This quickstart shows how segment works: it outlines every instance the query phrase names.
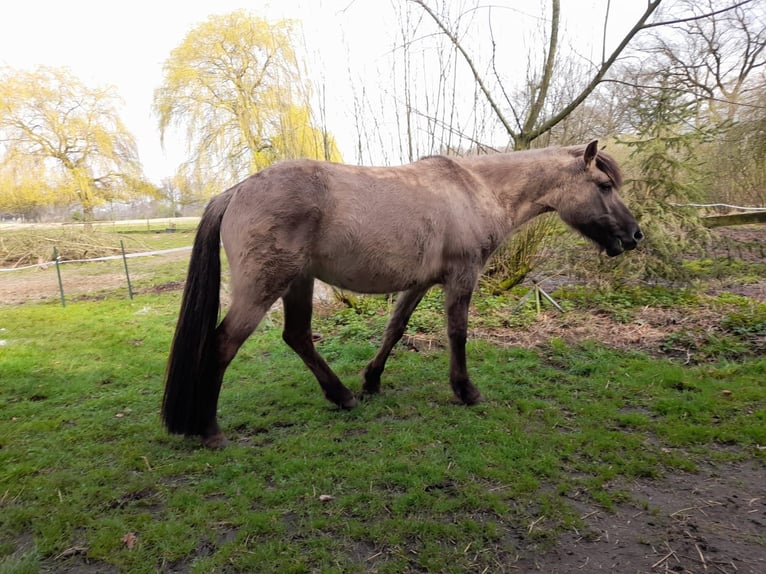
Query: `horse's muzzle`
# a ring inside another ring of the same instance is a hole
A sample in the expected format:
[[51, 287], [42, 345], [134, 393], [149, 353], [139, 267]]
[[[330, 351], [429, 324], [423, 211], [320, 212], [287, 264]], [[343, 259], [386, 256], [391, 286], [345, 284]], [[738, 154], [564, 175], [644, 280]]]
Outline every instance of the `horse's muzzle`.
[[625, 251], [629, 251], [635, 249], [639, 241], [643, 239], [644, 235], [640, 228], [637, 228], [629, 238], [614, 237], [614, 241], [611, 245], [606, 247], [607, 256], [613, 257], [619, 255]]

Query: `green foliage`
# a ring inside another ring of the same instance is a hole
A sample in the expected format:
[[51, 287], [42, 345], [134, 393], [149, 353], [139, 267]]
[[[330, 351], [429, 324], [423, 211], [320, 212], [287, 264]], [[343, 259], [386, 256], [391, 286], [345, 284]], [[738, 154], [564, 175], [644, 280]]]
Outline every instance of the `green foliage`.
[[739, 336], [698, 328], [682, 328], [665, 336], [658, 347], [669, 356], [685, 357], [686, 362], [693, 360], [699, 362], [714, 360], [737, 360], [751, 354], [748, 346]]
[[735, 335], [745, 336], [760, 335], [766, 335], [766, 304], [750, 302], [749, 301], [738, 310], [730, 313], [722, 320], [722, 327], [727, 331]]
[[697, 158], [699, 147], [715, 135], [715, 128], [694, 123], [697, 112], [697, 103], [672, 84], [667, 73], [662, 73], [657, 80], [660, 88], [648, 93], [642, 92], [632, 101], [632, 110], [635, 116], [635, 135], [617, 140], [631, 150], [629, 168], [636, 175], [627, 179], [623, 194], [640, 223], [646, 237], [637, 254], [621, 259], [613, 268], [620, 275], [637, 275], [647, 279], [688, 280], [684, 267], [677, 264], [684, 254], [708, 242], [708, 232], [699, 219], [696, 210], [673, 206], [700, 200], [702, 196], [702, 182], [706, 176], [702, 164]]
[[506, 291], [521, 283], [532, 270], [537, 267], [542, 253], [556, 233], [561, 228], [559, 222], [550, 215], [544, 215], [529, 222], [514, 234], [508, 242], [499, 248], [491, 258], [484, 272], [483, 280], [496, 294]]
[[560, 302], [565, 305], [569, 304], [577, 308], [598, 309], [606, 311], [622, 319], [626, 322], [630, 320], [634, 311], [643, 307], [669, 308], [674, 307], [689, 307], [699, 302], [699, 298], [694, 291], [687, 289], [679, 289], [656, 285], [654, 286], [622, 286], [618, 288], [605, 287], [595, 288], [584, 286], [569, 286], [560, 288], [555, 291], [554, 296]]

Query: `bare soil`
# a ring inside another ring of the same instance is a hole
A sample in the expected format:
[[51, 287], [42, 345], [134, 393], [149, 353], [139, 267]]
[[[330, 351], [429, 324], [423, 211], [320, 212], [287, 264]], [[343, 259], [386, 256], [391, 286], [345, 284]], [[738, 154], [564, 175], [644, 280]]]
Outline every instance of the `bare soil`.
[[[66, 301], [102, 297], [106, 293], [114, 294], [115, 291], [123, 290], [127, 295], [128, 285], [123, 260], [86, 263], [65, 263], [60, 265], [61, 278]], [[39, 265], [28, 269], [0, 272], [0, 305], [14, 305], [26, 303], [36, 303], [59, 299], [60, 293], [56, 265], [48, 263]], [[154, 280], [159, 269], [188, 260], [189, 252], [184, 251], [157, 256], [129, 260], [129, 274], [132, 286], [138, 292], [162, 289], [169, 283], [177, 288], [182, 288], [183, 273], [181, 264], [176, 280], [158, 282]]]
[[576, 572], [619, 572], [623, 574], [664, 573], [686, 573], [763, 574], [766, 570], [766, 470], [761, 462], [750, 461], [720, 467], [708, 466], [695, 473], [675, 473], [660, 479], [647, 479], [615, 486], [629, 493], [629, 499], [610, 513], [591, 505], [586, 496], [572, 501], [585, 525], [583, 529], [560, 536], [553, 548], [537, 553], [532, 549], [515, 564], [520, 572], [540, 571], [549, 574], [568, 574]]

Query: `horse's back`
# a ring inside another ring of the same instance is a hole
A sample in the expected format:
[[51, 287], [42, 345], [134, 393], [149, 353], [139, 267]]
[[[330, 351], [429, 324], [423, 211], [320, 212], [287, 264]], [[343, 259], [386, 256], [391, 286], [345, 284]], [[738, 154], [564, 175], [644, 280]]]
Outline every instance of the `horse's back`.
[[363, 167], [308, 160], [299, 160], [275, 164], [238, 185], [225, 218], [221, 234], [230, 259], [240, 259], [243, 266], [271, 264], [284, 258], [304, 272], [341, 287], [362, 292], [388, 292], [405, 290], [415, 285], [440, 282], [445, 272], [445, 257], [450, 251], [463, 252], [481, 240], [482, 223], [477, 213], [475, 193], [463, 179], [456, 177], [448, 160], [434, 158], [399, 167]]

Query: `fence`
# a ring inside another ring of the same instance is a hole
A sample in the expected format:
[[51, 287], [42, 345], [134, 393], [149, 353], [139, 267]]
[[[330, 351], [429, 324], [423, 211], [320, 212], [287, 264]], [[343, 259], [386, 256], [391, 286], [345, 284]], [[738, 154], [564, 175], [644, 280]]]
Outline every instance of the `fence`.
[[125, 254], [124, 247], [121, 243], [121, 254], [88, 259], [62, 260], [54, 254], [53, 259], [15, 268], [0, 268], [0, 304], [14, 304], [36, 301], [43, 301], [58, 298], [64, 306], [71, 300], [101, 297], [107, 292], [123, 289], [127, 297], [132, 298], [135, 291], [159, 290], [179, 287], [184, 278], [191, 246]]
[[710, 203], [706, 204], [698, 203], [688, 203], [684, 204], [674, 203], [667, 204], [674, 207], [691, 207], [707, 211], [712, 210], [719, 213], [716, 215], [705, 214], [701, 215], [703, 224], [708, 228], [766, 223], [766, 207], [750, 206], [740, 206], [722, 203]]

